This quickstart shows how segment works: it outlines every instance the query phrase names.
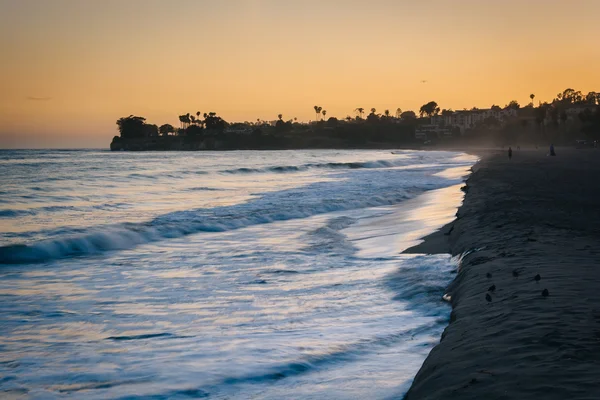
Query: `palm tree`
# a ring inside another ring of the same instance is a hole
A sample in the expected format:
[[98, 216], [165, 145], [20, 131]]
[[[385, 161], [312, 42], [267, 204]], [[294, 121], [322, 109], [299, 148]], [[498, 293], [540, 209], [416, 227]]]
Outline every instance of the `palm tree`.
[[371, 108], [371, 113], [374, 114], [376, 113], [376, 109], [375, 108]]
[[278, 119], [281, 120], [282, 120], [283, 116], [282, 114], [278, 114]]
[[396, 113], [396, 118], [400, 118], [402, 113], [402, 112], [401, 108], [397, 108]]
[[193, 124], [197, 123], [196, 122], [196, 118], [193, 116], [195, 115], [191, 115], [190, 117], [192, 125]]
[[534, 97], [535, 99], [535, 94], [530, 94], [530, 96], [529, 96], [533, 104]]
[[325, 117], [327, 113], [327, 111], [326, 110], [322, 110], [322, 115], [324, 120], [325, 118]]
[[355, 109], [355, 110], [359, 115], [359, 116], [362, 120], [362, 117], [364, 112], [364, 108], [360, 107], [358, 108]]
[[384, 115], [387, 117], [385, 118], [389, 118], [390, 114], [390, 112], [387, 108], [384, 112]]
[[319, 120], [320, 108], [320, 107], [316, 105], [312, 108], [314, 108], [316, 116], [316, 120], [318, 121]]

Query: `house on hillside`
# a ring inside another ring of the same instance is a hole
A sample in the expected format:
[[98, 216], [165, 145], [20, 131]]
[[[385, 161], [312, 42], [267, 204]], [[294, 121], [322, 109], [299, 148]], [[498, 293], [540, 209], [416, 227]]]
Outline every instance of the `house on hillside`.
[[495, 118], [501, 124], [518, 116], [517, 110], [513, 108], [507, 108], [503, 109], [499, 108], [465, 110], [452, 112], [445, 115], [437, 115], [431, 118], [431, 124], [434, 125], [443, 127], [458, 128], [462, 134], [468, 129], [474, 128], [476, 125], [481, 123], [491, 117]]
[[415, 129], [415, 139], [420, 140], [432, 140], [446, 138], [452, 136], [452, 131], [449, 127], [445, 127], [433, 124], [428, 124], [424, 125], [421, 125]]

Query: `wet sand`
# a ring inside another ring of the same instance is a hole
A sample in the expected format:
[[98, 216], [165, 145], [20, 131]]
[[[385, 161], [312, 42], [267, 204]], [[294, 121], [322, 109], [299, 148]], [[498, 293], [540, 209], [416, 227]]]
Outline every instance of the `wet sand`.
[[408, 251], [416, 253], [450, 252], [455, 255], [471, 252], [463, 258], [458, 274], [448, 289], [453, 309], [450, 323], [442, 336], [440, 344], [433, 349], [415, 379], [405, 399], [600, 399], [600, 150], [557, 149], [557, 157], [546, 157], [547, 149], [515, 151], [511, 161], [504, 152], [486, 152], [467, 182], [466, 196], [456, 220]]

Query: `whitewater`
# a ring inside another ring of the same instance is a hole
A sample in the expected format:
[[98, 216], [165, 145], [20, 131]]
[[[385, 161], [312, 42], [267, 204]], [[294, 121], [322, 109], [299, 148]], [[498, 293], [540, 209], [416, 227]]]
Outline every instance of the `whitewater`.
[[458, 262], [445, 255], [404, 255], [402, 251], [451, 220], [462, 200], [461, 183], [476, 159], [464, 153], [433, 151], [342, 150], [118, 153], [94, 150], [2, 150], [0, 156], [0, 397], [119, 399], [259, 398], [264, 399], [295, 398], [310, 399], [385, 398], [402, 396], [447, 323], [451, 309], [442, 300], [444, 288], [454, 277]]

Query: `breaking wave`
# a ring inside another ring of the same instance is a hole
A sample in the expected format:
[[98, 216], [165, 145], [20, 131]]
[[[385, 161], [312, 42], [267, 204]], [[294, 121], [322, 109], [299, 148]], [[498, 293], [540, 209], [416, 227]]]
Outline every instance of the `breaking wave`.
[[182, 211], [165, 214], [145, 223], [126, 223], [110, 226], [92, 227], [82, 231], [28, 244], [16, 244], [0, 247], [0, 264], [38, 263], [68, 257], [95, 254], [107, 251], [129, 249], [142, 244], [180, 237], [201, 232], [220, 232], [244, 228], [249, 226], [309, 217], [318, 214], [362, 208], [396, 204], [416, 194], [405, 190], [398, 190], [387, 194], [372, 196], [354, 196], [344, 201], [334, 198], [302, 202], [285, 202], [261, 200], [240, 205], [207, 209], [201, 209]]
[[242, 168], [223, 170], [222, 173], [229, 174], [271, 173], [286, 173], [304, 171], [311, 169], [349, 169], [372, 168], [388, 168], [405, 164], [407, 160], [400, 158], [396, 161], [385, 160], [361, 162], [341, 162], [319, 163], [310, 163], [297, 166], [273, 166], [262, 168]]

